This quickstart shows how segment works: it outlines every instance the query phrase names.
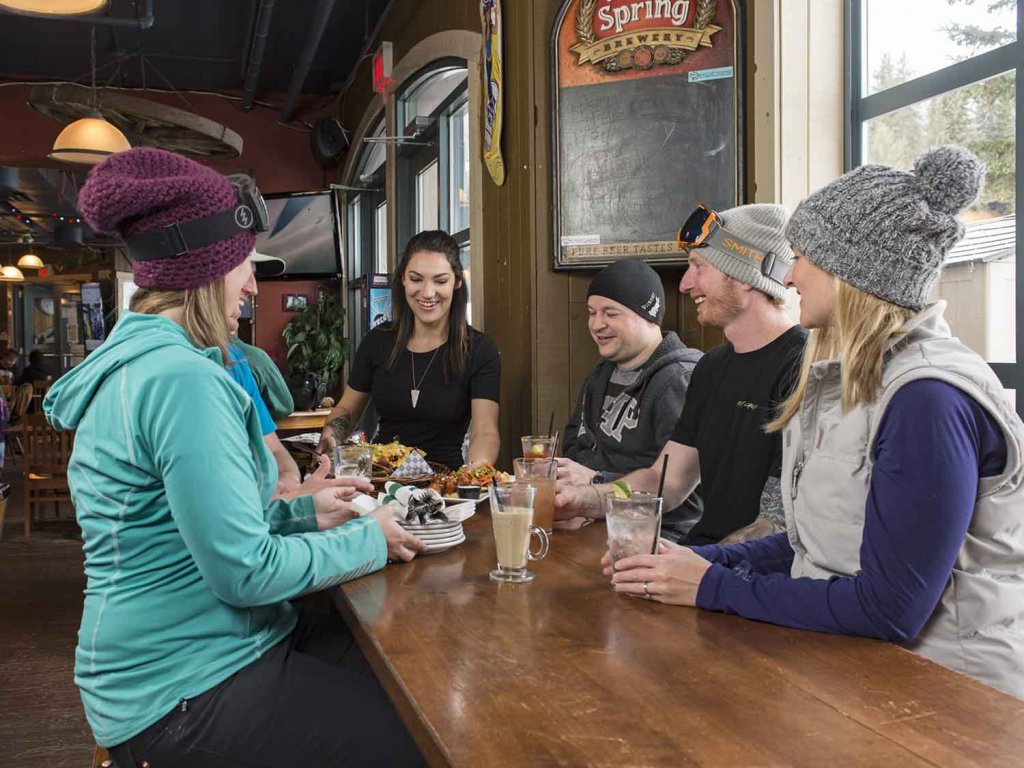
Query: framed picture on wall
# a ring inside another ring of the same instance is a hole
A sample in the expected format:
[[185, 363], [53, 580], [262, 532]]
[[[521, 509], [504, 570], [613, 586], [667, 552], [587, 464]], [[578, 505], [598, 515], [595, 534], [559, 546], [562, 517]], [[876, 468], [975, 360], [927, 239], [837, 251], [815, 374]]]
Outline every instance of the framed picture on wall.
[[639, 3], [628, 0], [563, 0], [551, 34], [552, 55], [554, 206], [554, 270], [601, 267], [622, 258], [641, 258], [653, 265], [686, 264], [686, 255], [676, 244], [676, 231], [700, 202], [716, 210], [730, 209], [743, 201], [743, 0], [699, 0]]
[[309, 298], [307, 294], [283, 294], [282, 299], [282, 307], [283, 311], [292, 312], [301, 312], [307, 309], [309, 302]]

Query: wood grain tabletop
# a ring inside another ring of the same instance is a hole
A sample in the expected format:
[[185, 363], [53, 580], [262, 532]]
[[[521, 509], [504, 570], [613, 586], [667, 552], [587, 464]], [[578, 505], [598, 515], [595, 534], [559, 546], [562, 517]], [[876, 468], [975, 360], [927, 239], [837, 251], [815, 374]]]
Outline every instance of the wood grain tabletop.
[[467, 541], [446, 553], [419, 557], [339, 587], [332, 597], [430, 765], [437, 766], [766, 766], [1024, 766], [1024, 702], [885, 642], [793, 630], [719, 614], [634, 599], [614, 593], [598, 566], [606, 544], [603, 523], [553, 535], [547, 559], [529, 564], [537, 579], [528, 585], [495, 584], [488, 579], [496, 554], [486, 502], [466, 525]]

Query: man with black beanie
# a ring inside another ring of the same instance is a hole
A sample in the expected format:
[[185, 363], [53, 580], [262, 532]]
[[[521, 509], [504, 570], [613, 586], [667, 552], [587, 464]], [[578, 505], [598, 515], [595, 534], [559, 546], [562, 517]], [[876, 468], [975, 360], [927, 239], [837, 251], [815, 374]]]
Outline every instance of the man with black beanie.
[[[707, 351], [692, 373], [683, 411], [662, 452], [669, 460], [663, 491], [666, 509], [683, 501], [699, 483], [704, 510], [700, 520], [681, 539], [669, 528], [667, 535], [689, 545], [755, 538], [784, 529], [781, 484], [782, 443], [779, 435], [763, 430], [789, 393], [796, 377], [808, 333], [788, 317], [783, 307], [786, 289], [780, 276], [794, 258], [784, 231], [789, 216], [782, 205], [754, 204], [723, 211], [705, 222], [705, 237], [689, 251], [690, 265], [681, 282], [679, 291], [689, 295], [696, 305], [698, 322], [703, 326], [722, 329], [727, 342]], [[587, 489], [566, 485], [557, 489], [555, 519], [580, 516], [603, 518], [602, 494], [613, 490], [608, 484]], [[663, 459], [659, 455], [648, 466], [629, 473], [621, 480], [633, 490], [655, 492], [660, 486]]]
[[[662, 333], [665, 299], [661, 279], [651, 267], [638, 260], [622, 260], [602, 270], [593, 278], [588, 291], [588, 327], [602, 358], [585, 379], [563, 441], [563, 458], [559, 458], [558, 481], [560, 486], [608, 482], [622, 475], [652, 465], [667, 442], [682, 411], [691, 374], [702, 354], [685, 346], [674, 332]], [[699, 494], [693, 493], [674, 510], [666, 513], [662, 528], [683, 536], [702, 514]]]

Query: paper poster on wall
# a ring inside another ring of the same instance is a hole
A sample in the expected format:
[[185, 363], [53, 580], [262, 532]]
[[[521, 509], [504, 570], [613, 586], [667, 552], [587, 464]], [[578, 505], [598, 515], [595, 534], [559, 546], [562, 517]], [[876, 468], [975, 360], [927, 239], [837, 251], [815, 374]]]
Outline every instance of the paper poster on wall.
[[99, 283], [83, 283], [81, 287], [81, 302], [86, 350], [94, 350], [102, 344], [105, 338], [105, 327], [102, 300]]
[[368, 278], [368, 299], [366, 303], [368, 316], [368, 330], [386, 322], [393, 320], [390, 282], [390, 276], [386, 274], [370, 274]]
[[552, 35], [554, 111], [552, 117], [555, 182], [554, 268], [596, 268], [622, 258], [639, 257], [652, 264], [683, 264], [687, 259], [676, 243], [675, 232], [700, 202], [720, 211], [738, 205], [742, 196], [742, 5], [735, 0], [564, 0]]

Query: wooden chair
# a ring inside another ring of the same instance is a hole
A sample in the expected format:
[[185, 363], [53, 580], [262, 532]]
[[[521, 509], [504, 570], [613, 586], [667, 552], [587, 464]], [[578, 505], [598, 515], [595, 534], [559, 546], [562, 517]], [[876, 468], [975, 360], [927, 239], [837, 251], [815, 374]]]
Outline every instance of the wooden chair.
[[13, 395], [9, 401], [9, 411], [10, 425], [6, 430], [6, 439], [13, 442], [24, 455], [24, 447], [22, 441], [23, 431], [23, 423], [33, 396], [33, 384], [25, 383], [16, 388]]
[[25, 460], [24, 474], [24, 537], [30, 537], [34, 508], [42, 504], [53, 503], [57, 511], [61, 502], [70, 502], [71, 498], [67, 478], [68, 465], [73, 445], [73, 433], [53, 429], [42, 414], [27, 414], [23, 421], [23, 440]]

